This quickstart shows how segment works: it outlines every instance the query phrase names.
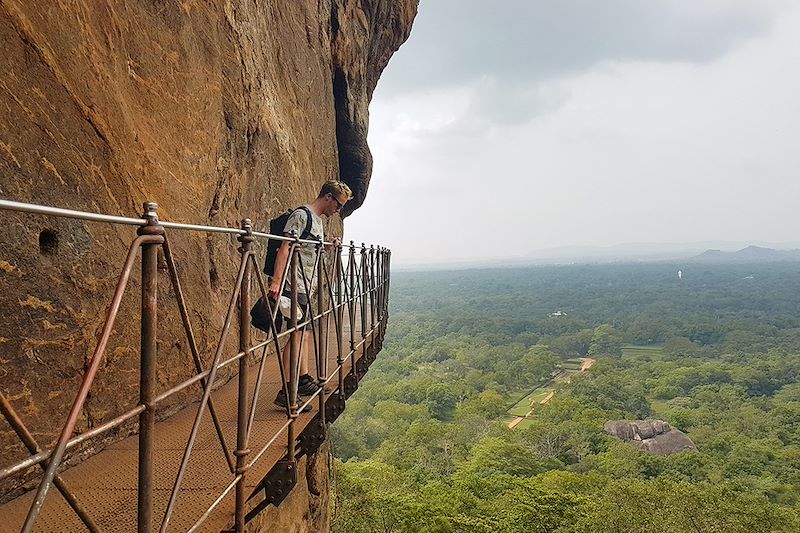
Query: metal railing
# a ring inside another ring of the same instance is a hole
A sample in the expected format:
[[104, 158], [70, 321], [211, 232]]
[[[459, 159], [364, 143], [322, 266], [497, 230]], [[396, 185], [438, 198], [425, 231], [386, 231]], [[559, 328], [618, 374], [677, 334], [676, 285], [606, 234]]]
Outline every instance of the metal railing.
[[[139, 532], [152, 532], [155, 521], [153, 498], [153, 455], [157, 405], [198, 383], [203, 391], [158, 530], [167, 531], [205, 411], [210, 415], [232, 479], [189, 530], [197, 531], [231, 491], [235, 491], [234, 529], [242, 532], [247, 518], [245, 480], [248, 472], [286, 432], [285, 467], [292, 469], [296, 454], [299, 414], [313, 402], [318, 404], [316, 423], [324, 429], [326, 422], [340, 413], [381, 344], [387, 321], [390, 251], [382, 247], [304, 240], [254, 231], [250, 219], [243, 220], [240, 229], [175, 223], [158, 220], [156, 203], [145, 203], [142, 218], [127, 218], [0, 200], [0, 209], [87, 221], [138, 226], [137, 234], [130, 244], [100, 335], [55, 446], [43, 451], [7, 397], [0, 390], [0, 411], [31, 456], [0, 469], [0, 480], [23, 474], [37, 464], [43, 472], [21, 531], [32, 532], [53, 484], [89, 531], [101, 531], [86, 505], [78, 500], [58, 473], [67, 451], [89, 440], [108, 433], [138, 417], [138, 460], [137, 525]], [[239, 244], [237, 276], [211, 363], [204, 369], [168, 233], [177, 230], [235, 235]], [[139, 398], [137, 405], [112, 419], [76, 435], [76, 425], [102, 363], [125, 290], [141, 254], [141, 332]], [[159, 249], [163, 256], [193, 362], [193, 376], [163, 391], [158, 391], [155, 371], [157, 366]], [[261, 392], [267, 358], [277, 356], [282, 390], [286, 398], [285, 423], [259, 450], [249, 450], [258, 403], [265, 401]], [[260, 239], [287, 241], [290, 254], [283, 273], [280, 294], [290, 294], [290, 317], [287, 329], [279, 333], [275, 322], [282, 319], [277, 305], [268, 298], [268, 290], [253, 243]], [[238, 382], [235, 449], [226, 442], [224, 428], [211, 397], [219, 370], [238, 362]], [[255, 291], [266, 303], [271, 325], [266, 339], [254, 342], [251, 336], [251, 287], [255, 280]], [[298, 395], [300, 358], [310, 342], [319, 390], [305, 400]], [[239, 333], [238, 353], [225, 357], [225, 347], [238, 312]], [[301, 264], [301, 247], [314, 247], [314, 274], [310, 280]], [[298, 320], [299, 292], [309, 295], [310, 316]], [[336, 368], [329, 369], [329, 339], [335, 340]], [[290, 353], [288, 369], [283, 363], [281, 342], [288, 339]], [[256, 368], [255, 387], [250, 391], [250, 372]], [[263, 501], [250, 515], [266, 506]], [[280, 502], [281, 496], [265, 502]], [[334, 392], [324, 391], [327, 383]]]

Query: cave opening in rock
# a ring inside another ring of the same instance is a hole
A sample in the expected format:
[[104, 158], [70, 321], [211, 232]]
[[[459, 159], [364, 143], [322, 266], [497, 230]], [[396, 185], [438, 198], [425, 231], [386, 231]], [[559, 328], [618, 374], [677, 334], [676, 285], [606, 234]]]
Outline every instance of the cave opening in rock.
[[39, 249], [41, 254], [48, 255], [55, 255], [58, 251], [59, 239], [58, 234], [55, 230], [49, 229], [45, 229], [40, 232], [38, 242], [39, 240]]
[[368, 181], [369, 170], [365, 162], [369, 157], [369, 151], [366, 142], [366, 136], [359, 134], [358, 128], [348, 104], [348, 82], [344, 71], [340, 68], [336, 68], [334, 73], [333, 88], [336, 122], [336, 136], [338, 152], [339, 174], [339, 179], [348, 185], [353, 193], [353, 198], [345, 206], [341, 213], [344, 218], [360, 206], [363, 201], [365, 189], [365, 181]]

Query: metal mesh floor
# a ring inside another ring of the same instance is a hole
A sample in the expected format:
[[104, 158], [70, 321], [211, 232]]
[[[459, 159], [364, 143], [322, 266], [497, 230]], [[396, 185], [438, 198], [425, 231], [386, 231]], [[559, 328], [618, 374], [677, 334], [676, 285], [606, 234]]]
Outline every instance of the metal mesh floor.
[[[67, 486], [95, 520], [102, 531], [127, 532], [136, 530], [137, 504], [138, 436], [134, 435], [112, 445], [61, 474]], [[168, 527], [168, 531], [187, 531], [201, 517], [234, 478], [227, 464], [223, 449], [209, 413], [206, 409]], [[274, 442], [247, 473], [246, 486], [250, 492], [278, 460], [287, 453], [286, 412], [272, 403], [281, 385], [277, 357], [268, 351], [249, 444], [251, 452], [248, 461], [277, 435]], [[154, 528], [158, 527], [163, 517], [197, 411], [201, 393], [197, 392], [198, 401], [186, 407], [168, 419], [156, 424], [154, 443], [153, 512]], [[38, 532], [85, 532], [86, 528], [55, 487], [52, 487], [34, 529]], [[237, 399], [238, 384], [235, 378], [211, 394], [229, 451], [236, 448]], [[20, 531], [34, 496], [33, 490], [0, 507], [0, 533]], [[201, 531], [219, 531], [233, 526], [234, 494], [232, 489], [200, 528]], [[300, 415], [296, 424], [296, 434], [300, 433], [318, 412], [319, 401], [315, 398], [311, 403], [312, 411]], [[337, 367], [335, 332], [328, 343], [328, 375], [334, 375]], [[258, 364], [250, 367], [249, 394], [251, 400], [258, 374]], [[362, 357], [367, 341], [356, 352], [355, 359]], [[334, 377], [328, 386], [333, 390], [339, 384]], [[344, 372], [349, 370], [352, 362], [344, 363]], [[345, 339], [349, 339], [349, 328], [345, 327]], [[360, 339], [359, 327], [356, 338]]]

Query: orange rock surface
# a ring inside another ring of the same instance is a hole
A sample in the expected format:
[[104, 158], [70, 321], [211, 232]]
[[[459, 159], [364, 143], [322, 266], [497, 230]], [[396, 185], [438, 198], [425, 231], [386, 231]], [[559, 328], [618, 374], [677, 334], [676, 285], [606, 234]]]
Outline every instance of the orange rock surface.
[[[237, 227], [243, 217], [253, 217], [256, 229], [265, 230], [273, 215], [311, 199], [325, 179], [341, 178], [356, 192], [345, 216], [364, 201], [371, 172], [371, 158], [366, 141], [369, 102], [383, 68], [409, 34], [418, 0], [307, 0], [139, 2], [44, 2], [3, 0], [0, 7], [0, 198], [124, 216], [138, 216], [145, 201], [158, 201], [160, 218], [171, 221]], [[0, 211], [0, 363], [0, 387], [44, 448], [54, 443], [92, 353], [128, 247], [136, 232], [130, 227]], [[213, 354], [238, 268], [237, 242], [229, 236], [171, 232], [170, 236], [199, 346], [206, 364]], [[138, 384], [140, 279], [133, 274], [103, 365], [78, 423], [78, 430], [96, 426], [136, 404]], [[160, 391], [195, 373], [163, 261], [160, 270], [158, 373]], [[3, 426], [0, 432], [0, 464], [4, 466], [27, 455], [12, 432]], [[160, 416], [199, 396], [195, 387], [159, 411]], [[341, 220], [335, 219], [327, 230], [341, 235]], [[235, 328], [229, 344], [235, 351]], [[0, 495], [12, 488], [0, 484]]]

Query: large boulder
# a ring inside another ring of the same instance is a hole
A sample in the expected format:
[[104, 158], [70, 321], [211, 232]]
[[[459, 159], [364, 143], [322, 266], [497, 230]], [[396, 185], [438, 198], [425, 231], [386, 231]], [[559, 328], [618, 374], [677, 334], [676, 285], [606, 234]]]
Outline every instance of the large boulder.
[[643, 451], [658, 455], [665, 455], [685, 451], [696, 451], [697, 449], [693, 442], [681, 431], [660, 420], [620, 420], [607, 422], [604, 426], [605, 432], [622, 440], [633, 444]]
[[[350, 184], [356, 194], [345, 215], [362, 203], [370, 179], [371, 159], [367, 145], [368, 105], [380, 75], [392, 55], [409, 35], [419, 0], [210, 0], [203, 2], [123, 2], [13, 0], [0, 3], [0, 198], [126, 216], [141, 214], [143, 201], [158, 201], [160, 218], [172, 221], [238, 227], [243, 217], [254, 218], [256, 229], [265, 230], [275, 214], [313, 198], [324, 180], [338, 177]], [[0, 388], [44, 448], [55, 441], [86, 369], [135, 228], [0, 211]], [[220, 234], [169, 232], [199, 348], [207, 365], [218, 339], [238, 267], [237, 241]], [[133, 273], [103, 364], [78, 423], [78, 431], [99, 425], [137, 403], [140, 281]], [[162, 258], [160, 266], [158, 390], [163, 391], [195, 372]], [[0, 431], [0, 466], [28, 455], [12, 432]], [[194, 387], [160, 410], [160, 416], [199, 396]], [[330, 222], [329, 233], [342, 234], [341, 219]], [[228, 354], [236, 351], [236, 334], [232, 334]]]

